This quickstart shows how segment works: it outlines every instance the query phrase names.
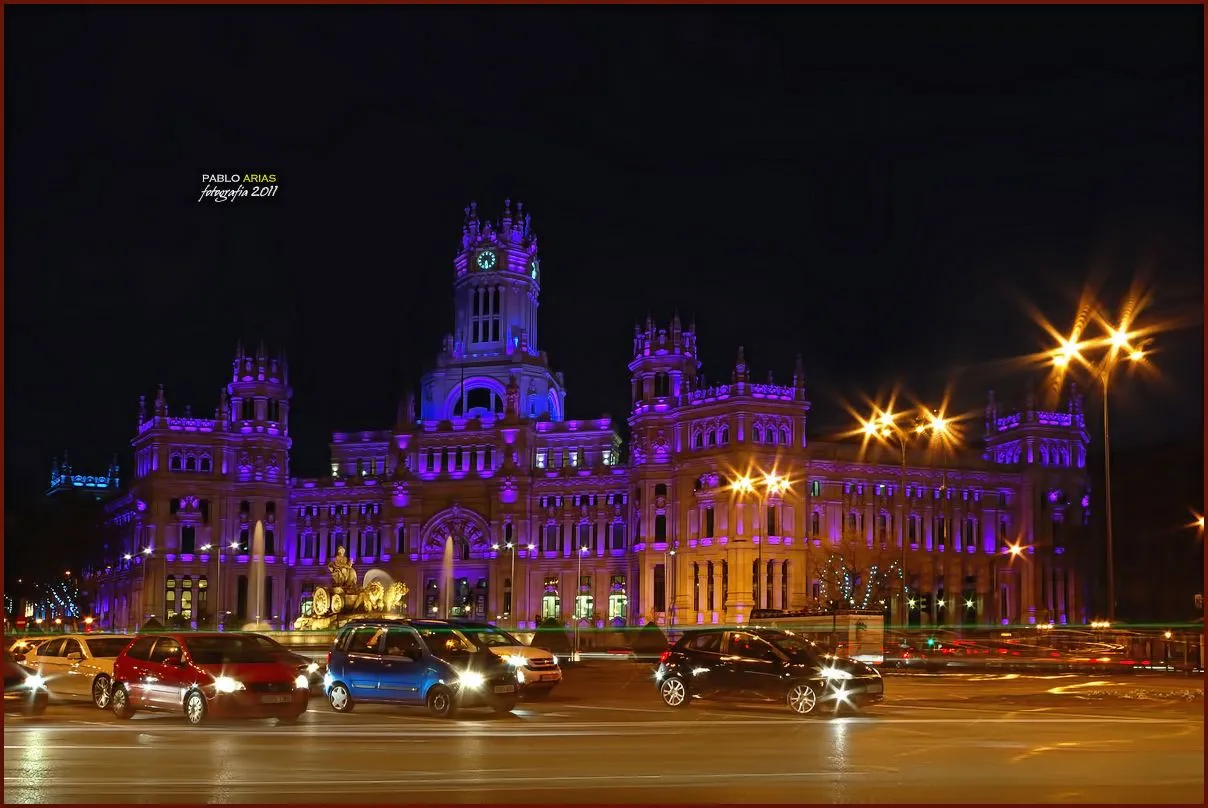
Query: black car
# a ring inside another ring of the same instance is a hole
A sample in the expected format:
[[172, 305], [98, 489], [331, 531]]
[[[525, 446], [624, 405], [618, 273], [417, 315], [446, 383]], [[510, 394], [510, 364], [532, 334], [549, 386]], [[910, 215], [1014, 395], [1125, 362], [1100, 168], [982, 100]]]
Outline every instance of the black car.
[[696, 630], [686, 633], [673, 648], [662, 655], [655, 677], [659, 693], [665, 704], [671, 707], [684, 707], [696, 698], [774, 701], [784, 704], [797, 714], [804, 715], [829, 708], [831, 712], [882, 701], [884, 693], [883, 680], [875, 668], [854, 660], [827, 657], [810, 641], [789, 631], [761, 628], [750, 628], [745, 630], [717, 629]]
[[44, 681], [40, 675], [28, 671], [21, 667], [10, 652], [5, 651], [4, 666], [4, 695], [5, 713], [15, 712], [33, 716], [41, 715], [46, 709], [48, 702], [48, 695]]

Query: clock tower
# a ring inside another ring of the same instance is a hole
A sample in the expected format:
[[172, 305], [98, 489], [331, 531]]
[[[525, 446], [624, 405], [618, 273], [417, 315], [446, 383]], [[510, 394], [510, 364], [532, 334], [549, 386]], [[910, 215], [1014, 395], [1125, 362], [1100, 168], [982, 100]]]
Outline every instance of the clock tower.
[[485, 415], [503, 417], [508, 387], [515, 380], [519, 417], [563, 420], [565, 394], [560, 377], [549, 370], [547, 357], [537, 346], [537, 317], [542, 274], [536, 236], [522, 204], [505, 200], [501, 219], [494, 223], [480, 220], [476, 202], [466, 208], [460, 247], [454, 259], [454, 327], [438, 359], [438, 368], [424, 378], [420, 417], [440, 420]]

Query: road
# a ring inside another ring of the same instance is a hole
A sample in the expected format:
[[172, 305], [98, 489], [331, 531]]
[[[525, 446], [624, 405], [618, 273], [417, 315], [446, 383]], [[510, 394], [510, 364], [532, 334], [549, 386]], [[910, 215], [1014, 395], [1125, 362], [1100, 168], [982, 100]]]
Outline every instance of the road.
[[892, 802], [1042, 802], [1203, 803], [1204, 743], [1202, 680], [969, 675], [887, 677], [887, 702], [853, 717], [794, 717], [778, 706], [695, 703], [685, 710], [668, 710], [657, 700], [646, 665], [616, 662], [594, 664], [570, 672], [550, 700], [522, 704], [512, 716], [466, 711], [455, 721], [440, 721], [410, 709], [360, 704], [352, 715], [336, 715], [319, 698], [294, 728], [256, 721], [188, 727], [176, 716], [137, 716], [127, 723], [83, 705], [55, 705], [41, 719], [5, 719], [4, 792], [5, 803], [318, 802], [491, 803]]

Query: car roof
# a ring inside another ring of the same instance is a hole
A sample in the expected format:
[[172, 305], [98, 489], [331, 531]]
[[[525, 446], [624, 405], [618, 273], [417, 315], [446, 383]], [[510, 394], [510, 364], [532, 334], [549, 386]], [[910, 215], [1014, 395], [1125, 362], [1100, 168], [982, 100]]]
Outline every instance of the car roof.
[[378, 626], [401, 625], [419, 628], [446, 628], [469, 627], [469, 623], [456, 621], [430, 618], [417, 618], [413, 619], [405, 618], [383, 617], [379, 618], [359, 618], [348, 621], [342, 628], [353, 626]]

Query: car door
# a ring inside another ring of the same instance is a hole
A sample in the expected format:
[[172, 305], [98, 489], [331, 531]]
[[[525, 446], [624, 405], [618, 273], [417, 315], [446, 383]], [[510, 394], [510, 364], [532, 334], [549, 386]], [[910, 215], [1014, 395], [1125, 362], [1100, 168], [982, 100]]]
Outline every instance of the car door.
[[63, 649], [66, 642], [65, 638], [56, 638], [42, 644], [26, 660], [26, 666], [35, 671], [44, 678], [48, 693], [55, 696], [64, 694], [65, 680], [68, 666], [67, 661], [63, 656]]
[[784, 658], [768, 643], [751, 632], [731, 632], [730, 639], [729, 656], [735, 689], [744, 697], [767, 698], [777, 698], [783, 683]]
[[719, 631], [703, 631], [695, 634], [682, 648], [690, 688], [696, 695], [707, 696], [717, 691], [727, 689], [728, 673], [722, 652], [723, 648], [724, 633]]
[[387, 631], [384, 627], [370, 626], [360, 626], [355, 629], [349, 638], [345, 656], [343, 676], [352, 696], [356, 698], [372, 700], [380, 697], [378, 690], [383, 665], [382, 646]]
[[423, 687], [427, 665], [424, 646], [417, 632], [410, 627], [391, 627], [386, 631], [378, 683], [379, 697], [393, 701], [420, 702], [424, 695]]
[[63, 645], [64, 674], [62, 678], [61, 692], [72, 697], [79, 697], [90, 693], [90, 682], [83, 683], [85, 671], [81, 671], [81, 665], [86, 659], [81, 643], [76, 638], [67, 638]]
[[179, 641], [171, 637], [158, 637], [147, 661], [146, 688], [145, 692], [150, 706], [161, 709], [174, 709], [181, 707], [184, 682], [184, 674], [189, 670], [179, 663], [183, 652]]
[[149, 657], [155, 643], [155, 637], [142, 636], [135, 639], [115, 666], [115, 673], [126, 686], [130, 705], [133, 708], [149, 706]]

